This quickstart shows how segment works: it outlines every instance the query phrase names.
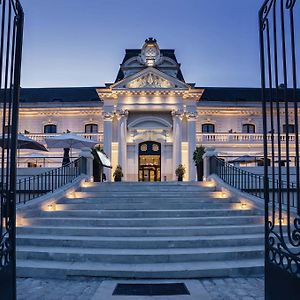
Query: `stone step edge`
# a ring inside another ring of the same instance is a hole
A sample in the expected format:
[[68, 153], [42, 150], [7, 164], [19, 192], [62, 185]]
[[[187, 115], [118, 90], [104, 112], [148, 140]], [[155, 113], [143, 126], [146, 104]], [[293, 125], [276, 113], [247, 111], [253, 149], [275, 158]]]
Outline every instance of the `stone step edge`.
[[258, 233], [256, 234], [243, 234], [245, 235], [238, 234], [224, 235], [202, 236], [165, 236], [159, 237], [161, 236], [155, 237], [124, 237], [98, 236], [99, 237], [91, 236], [82, 236], [62, 235], [58, 236], [54, 235], [38, 234], [18, 234], [16, 238], [28, 239], [55, 240], [59, 241], [62, 240], [83, 241], [81, 240], [88, 241], [118, 241], [122, 242], [123, 241], [137, 242], [160, 241], [164, 241], [168, 242], [177, 241], [204, 241], [227, 240], [243, 240], [249, 239], [264, 238], [264, 233]]
[[44, 253], [61, 254], [100, 255], [125, 256], [158, 256], [181, 255], [186, 255], [213, 254], [236, 253], [247, 253], [264, 251], [264, 247], [263, 244], [261, 245], [233, 246], [229, 247], [228, 246], [216, 247], [187, 248], [170, 248], [148, 249], [140, 249], [124, 248], [120, 249], [104, 248], [90, 248], [68, 247], [49, 247], [33, 246], [17, 246], [17, 252]]
[[91, 217], [75, 217], [65, 216], [57, 217], [59, 216], [47, 217], [37, 217], [31, 216], [33, 217], [28, 217], [28, 219], [33, 220], [45, 220], [45, 221], [49, 220], [53, 221], [54, 220], [61, 220], [72, 221], [70, 220], [79, 221], [99, 220], [104, 221], [154, 221], [152, 220], [159, 221], [164, 221], [187, 220], [191, 221], [192, 220], [217, 220], [222, 219], [220, 220], [228, 219], [226, 220], [233, 219], [259, 219], [263, 217], [259, 215], [239, 215], [237, 216], [216, 216], [188, 217], [174, 217], [152, 218], [144, 218], [146, 217], [138, 218], [111, 218]]
[[85, 270], [103, 270], [107, 269], [108, 270], [121, 271], [130, 270], [134, 272], [140, 272], [149, 271], [147, 272], [162, 271], [168, 267], [168, 271], [189, 270], [226, 269], [230, 269], [234, 268], [238, 269], [244, 267], [264, 267], [264, 259], [255, 259], [232, 260], [216, 261], [189, 262], [177, 263], [162, 263], [140, 264], [131, 264], [109, 263], [85, 262], [61, 262], [42, 260], [17, 260], [17, 268], [22, 267], [39, 268], [56, 269]]

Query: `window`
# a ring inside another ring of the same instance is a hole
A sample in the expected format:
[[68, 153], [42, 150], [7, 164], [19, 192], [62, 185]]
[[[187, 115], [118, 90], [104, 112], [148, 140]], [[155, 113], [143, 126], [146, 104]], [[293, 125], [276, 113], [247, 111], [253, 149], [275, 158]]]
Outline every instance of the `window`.
[[251, 124], [243, 124], [242, 129], [242, 133], [255, 133], [255, 125]]
[[[9, 126], [7, 125], [5, 125], [4, 128], [4, 134], [8, 134], [9, 130]], [[11, 128], [10, 131], [11, 133]]]
[[215, 131], [215, 125], [213, 124], [202, 124], [202, 133], [214, 133]]
[[98, 125], [96, 124], [86, 124], [85, 127], [85, 133], [98, 133]]
[[57, 133], [57, 126], [53, 124], [48, 124], [50, 125], [45, 125], [44, 128], [44, 133], [46, 134]]
[[295, 133], [295, 125], [291, 124], [290, 125], [289, 123], [288, 128], [287, 127], [286, 125], [283, 125], [283, 133], [287, 133], [287, 128], [288, 130], [288, 133]]

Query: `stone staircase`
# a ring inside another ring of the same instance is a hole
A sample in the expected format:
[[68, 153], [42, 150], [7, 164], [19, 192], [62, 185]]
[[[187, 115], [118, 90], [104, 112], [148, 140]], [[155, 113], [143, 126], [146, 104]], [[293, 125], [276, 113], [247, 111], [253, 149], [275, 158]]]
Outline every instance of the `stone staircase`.
[[241, 203], [210, 187], [194, 183], [167, 183], [88, 183], [71, 197], [58, 200], [54, 211], [43, 211], [38, 215], [28, 216], [24, 223], [29, 225], [17, 228], [17, 275], [23, 277], [33, 277], [64, 278], [74, 276], [92, 276], [122, 278], [186, 278], [255, 275], [263, 272], [263, 213], [255, 209], [242, 207]]

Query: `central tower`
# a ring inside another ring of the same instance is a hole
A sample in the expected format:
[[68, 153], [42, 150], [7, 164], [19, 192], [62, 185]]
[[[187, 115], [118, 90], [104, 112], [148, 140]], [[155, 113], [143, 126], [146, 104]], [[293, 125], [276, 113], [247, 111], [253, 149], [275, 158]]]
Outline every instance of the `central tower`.
[[[187, 171], [186, 180], [195, 180], [195, 169], [192, 158], [192, 154], [196, 147], [196, 103], [202, 95], [202, 90], [194, 88], [194, 85], [185, 83], [180, 66], [172, 49], [161, 49], [154, 38], [147, 38], [141, 49], [127, 49], [115, 82], [111, 84], [106, 84], [106, 88], [97, 89], [100, 98], [104, 103], [103, 107], [104, 113], [104, 150], [112, 161], [113, 169], [119, 164], [123, 168], [124, 180], [128, 181], [149, 180], [153, 181], [166, 180], [176, 180], [175, 170], [181, 163], [185, 165]], [[146, 147], [152, 151], [142, 151]], [[111, 174], [106, 177], [112, 179]]]

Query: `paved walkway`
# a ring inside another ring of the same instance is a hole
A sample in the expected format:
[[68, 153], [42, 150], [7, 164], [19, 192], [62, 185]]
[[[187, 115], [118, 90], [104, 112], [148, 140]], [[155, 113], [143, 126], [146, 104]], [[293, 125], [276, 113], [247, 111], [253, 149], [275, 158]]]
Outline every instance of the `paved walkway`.
[[[102, 282], [98, 279], [85, 279], [64, 280], [42, 279], [29, 279], [18, 279], [17, 282], [18, 300], [90, 300]], [[263, 300], [264, 283], [262, 277], [256, 278], [235, 278], [213, 279], [202, 279], [200, 281], [210, 295], [212, 300]]]

